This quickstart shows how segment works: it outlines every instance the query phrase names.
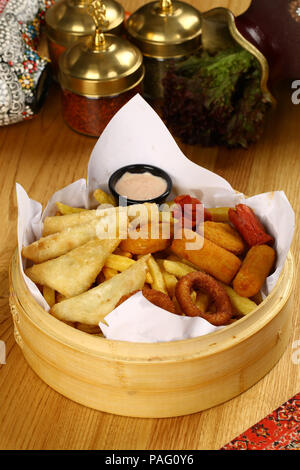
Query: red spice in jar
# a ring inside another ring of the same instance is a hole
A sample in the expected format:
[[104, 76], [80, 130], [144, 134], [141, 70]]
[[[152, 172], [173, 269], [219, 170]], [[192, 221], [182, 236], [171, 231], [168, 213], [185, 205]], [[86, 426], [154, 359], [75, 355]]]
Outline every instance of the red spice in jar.
[[79, 95], [67, 90], [63, 90], [62, 98], [63, 108], [63, 116], [65, 121], [71, 128], [80, 133], [91, 136], [98, 137], [102, 133], [106, 126], [119, 109], [129, 101], [136, 93], [140, 93], [140, 87], [139, 85], [116, 96], [96, 98], [90, 98]]
[[66, 49], [67, 48], [49, 39], [48, 40], [48, 45], [49, 53], [51, 61], [51, 65], [54, 77], [58, 80], [58, 74], [59, 68], [58, 63], [59, 65], [59, 57]]

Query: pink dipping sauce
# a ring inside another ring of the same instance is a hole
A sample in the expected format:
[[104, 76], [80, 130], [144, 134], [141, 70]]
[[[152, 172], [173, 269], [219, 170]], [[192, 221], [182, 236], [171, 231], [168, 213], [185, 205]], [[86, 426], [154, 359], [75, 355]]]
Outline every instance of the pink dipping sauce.
[[160, 196], [166, 191], [167, 187], [167, 182], [163, 178], [154, 175], [149, 172], [141, 173], [135, 173], [125, 172], [115, 185], [115, 189], [118, 194], [129, 199], [140, 201], [144, 201], [154, 199]]

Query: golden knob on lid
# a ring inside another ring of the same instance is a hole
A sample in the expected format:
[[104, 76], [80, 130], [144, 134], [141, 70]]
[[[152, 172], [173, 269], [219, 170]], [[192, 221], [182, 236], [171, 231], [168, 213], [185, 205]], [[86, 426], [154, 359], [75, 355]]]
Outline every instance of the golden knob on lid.
[[[95, 24], [91, 16], [87, 10], [89, 4], [89, 0], [58, 0], [55, 4], [48, 9], [45, 17], [46, 27], [50, 56], [55, 74], [57, 74], [59, 57], [64, 50], [72, 45], [80, 39], [92, 35], [95, 31]], [[121, 34], [123, 29], [124, 15], [124, 10], [120, 3], [115, 0], [104, 0], [101, 5], [105, 5], [106, 17], [106, 22], [103, 26], [103, 31], [115, 34]]]
[[64, 52], [59, 59], [59, 80], [63, 94], [63, 114], [66, 122], [74, 129], [82, 133], [95, 136], [99, 136], [113, 115], [135, 94], [140, 91], [139, 86], [144, 76], [143, 57], [139, 49], [124, 38], [103, 32], [107, 21], [107, 11], [102, 1], [98, 0], [88, 0], [87, 11], [96, 26], [93, 34], [78, 41]]
[[151, 99], [161, 98], [163, 94], [162, 80], [171, 60], [182, 60], [197, 50], [201, 43], [202, 21], [202, 16], [200, 12], [191, 5], [179, 0], [160, 0], [148, 3], [140, 8], [130, 16], [125, 25], [129, 39], [141, 50], [144, 56], [144, 62], [146, 70], [144, 84], [144, 92], [145, 96]]
[[161, 0], [148, 3], [140, 8], [130, 16], [126, 23], [127, 32], [130, 38], [141, 50], [145, 56], [153, 57], [162, 59], [183, 56], [193, 51], [199, 47], [201, 39], [202, 14], [190, 4], [177, 0]]

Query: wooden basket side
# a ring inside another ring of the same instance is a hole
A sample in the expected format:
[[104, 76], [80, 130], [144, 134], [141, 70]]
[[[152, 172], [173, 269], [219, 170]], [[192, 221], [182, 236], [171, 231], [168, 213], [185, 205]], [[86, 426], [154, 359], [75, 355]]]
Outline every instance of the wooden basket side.
[[49, 337], [46, 333], [34, 330], [31, 323], [22, 319], [21, 346], [24, 356], [34, 371], [51, 387], [65, 396], [83, 405], [102, 411], [133, 417], [165, 417], [178, 416], [198, 412], [224, 402], [242, 393], [258, 381], [273, 368], [282, 355], [289, 341], [291, 326], [290, 301], [266, 327], [242, 342], [225, 351], [209, 356], [179, 361], [147, 363], [134, 361], [124, 361], [115, 359], [113, 355], [107, 360], [67, 348]]

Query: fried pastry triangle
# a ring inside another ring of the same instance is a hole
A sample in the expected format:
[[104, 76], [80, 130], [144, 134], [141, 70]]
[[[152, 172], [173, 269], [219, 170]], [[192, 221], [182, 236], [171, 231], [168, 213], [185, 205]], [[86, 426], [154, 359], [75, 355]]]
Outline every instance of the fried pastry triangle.
[[59, 257], [39, 264], [34, 265], [26, 270], [25, 273], [33, 282], [50, 287], [66, 297], [72, 297], [80, 294], [88, 290], [95, 280], [98, 274], [101, 270], [108, 256], [116, 249], [121, 240], [114, 239], [100, 240], [94, 239], [79, 247], [74, 249]]
[[[62, 231], [43, 237], [22, 249], [22, 255], [37, 264], [63, 255], [95, 238], [102, 239], [107, 239], [124, 238], [121, 232], [125, 232], [125, 237], [127, 232], [127, 212], [114, 212], [101, 217], [97, 217], [89, 222], [65, 228]], [[57, 220], [65, 216], [58, 217]]]
[[137, 290], [141, 290], [144, 286], [146, 275], [148, 269], [147, 262], [149, 255], [146, 255], [129, 268], [121, 273], [82, 294], [63, 301], [54, 305], [50, 311], [55, 317], [64, 321], [78, 322], [91, 325], [96, 325], [103, 320], [105, 316], [113, 310], [122, 296], [127, 295]]

